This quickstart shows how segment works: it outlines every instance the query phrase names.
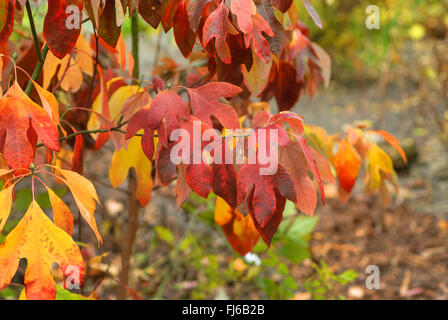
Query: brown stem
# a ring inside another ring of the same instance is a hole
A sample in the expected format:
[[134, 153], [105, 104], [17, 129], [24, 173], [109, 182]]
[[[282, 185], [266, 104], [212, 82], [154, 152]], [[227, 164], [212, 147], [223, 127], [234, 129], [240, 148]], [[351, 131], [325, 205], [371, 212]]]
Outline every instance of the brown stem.
[[[130, 260], [133, 252], [133, 248], [137, 231], [139, 210], [139, 204], [136, 197], [137, 183], [135, 174], [133, 170], [130, 170], [128, 177], [128, 219], [126, 231], [123, 241], [122, 258], [120, 276], [120, 282], [122, 285], [117, 287], [117, 299], [121, 300], [126, 298], [127, 292], [126, 287], [128, 287], [130, 266]], [[132, 52], [135, 61], [134, 72], [134, 78], [138, 80], [139, 78], [139, 46], [138, 23], [138, 17], [134, 16], [132, 19]]]

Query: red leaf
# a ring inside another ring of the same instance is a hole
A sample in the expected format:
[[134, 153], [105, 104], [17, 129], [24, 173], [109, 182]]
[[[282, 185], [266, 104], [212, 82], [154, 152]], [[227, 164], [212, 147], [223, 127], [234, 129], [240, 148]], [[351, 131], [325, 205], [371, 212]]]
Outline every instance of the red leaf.
[[[223, 199], [233, 208], [237, 208], [237, 177], [235, 169], [233, 163], [227, 164], [223, 161], [219, 162], [215, 160], [212, 165], [212, 175], [211, 180], [213, 191], [215, 194]], [[231, 149], [226, 147], [227, 140], [222, 139], [222, 148], [221, 153], [222, 159], [226, 159], [226, 152]]]
[[[106, 4], [103, 10], [103, 12], [100, 18], [98, 31], [98, 35], [109, 45], [115, 48], [118, 42], [121, 32], [121, 25], [118, 27], [116, 23], [116, 17], [115, 0], [106, 0]], [[121, 0], [121, 1], [123, 5], [123, 0]]]
[[145, 107], [141, 109], [132, 116], [128, 125], [126, 135], [126, 139], [129, 139], [134, 136], [139, 130], [144, 129], [144, 134], [142, 138], [142, 147], [149, 160], [152, 160], [154, 151], [154, 143], [153, 139], [154, 131], [157, 130], [159, 135], [159, 140], [162, 145], [167, 147], [167, 139], [173, 130], [179, 127], [178, 116], [189, 116], [189, 108], [179, 95], [170, 91], [166, 90], [161, 92], [153, 99], [150, 107]]
[[165, 32], [167, 32], [173, 27], [175, 14], [177, 8], [181, 0], [165, 0], [162, 2], [161, 15], [161, 22]]
[[[43, 31], [44, 36], [48, 46], [51, 51], [57, 58], [61, 59], [66, 55], [70, 53], [75, 45], [79, 36], [81, 28], [81, 15], [83, 7], [83, 3], [82, 0], [48, 0], [48, 11], [45, 17]], [[70, 11], [69, 6], [74, 6], [79, 9], [78, 13]]]
[[199, 164], [192, 164], [186, 165], [186, 179], [188, 184], [193, 191], [202, 197], [207, 198], [211, 190], [211, 182], [210, 184], [211, 176], [211, 170], [209, 166], [203, 162]]
[[230, 51], [229, 47], [227, 43], [227, 34], [238, 34], [238, 32], [229, 20], [229, 10], [223, 1], [217, 9], [212, 12], [208, 17], [204, 24], [203, 33], [203, 44], [205, 48], [211, 39], [215, 38], [215, 46], [218, 56], [221, 60], [223, 62], [227, 64], [231, 64], [231, 58]]
[[325, 205], [325, 195], [322, 181], [320, 175], [320, 173], [313, 155], [312, 149], [311, 149], [303, 136], [295, 135], [294, 135], [298, 142], [303, 152], [306, 159], [311, 172], [316, 180], [320, 190], [321, 198], [323, 204]]
[[283, 13], [285, 13], [288, 11], [292, 4], [293, 0], [273, 0], [273, 3], [274, 7], [275, 7]]
[[174, 34], [175, 40], [181, 52], [186, 58], [190, 55], [195, 43], [196, 33], [192, 29], [190, 25], [186, 9], [186, 0], [184, 0], [178, 6], [175, 14], [174, 23]]
[[144, 20], [148, 23], [155, 29], [157, 28], [160, 22], [161, 16], [161, 9], [162, 5], [160, 0], [139, 0], [138, 7], [138, 11]]
[[280, 111], [289, 110], [297, 101], [299, 97], [302, 86], [300, 82], [297, 81], [297, 73], [295, 68], [288, 62], [280, 61], [278, 66], [278, 70], [273, 85], [273, 89], [276, 100]]
[[248, 197], [248, 208], [256, 228], [259, 232], [265, 242], [269, 247], [272, 240], [273, 236], [277, 230], [281, 222], [286, 202], [286, 199], [281, 195], [277, 189], [274, 189], [275, 208], [273, 213], [269, 220], [262, 226], [256, 218], [256, 212], [254, 209], [254, 204], [253, 200], [254, 194], [253, 190]]
[[186, 9], [189, 19], [189, 21], [193, 31], [196, 32], [200, 23], [202, 14], [202, 12], [205, 6], [210, 0], [188, 0], [187, 2]]
[[232, 11], [237, 17], [239, 29], [245, 34], [245, 41], [246, 47], [250, 47], [251, 41], [256, 54], [263, 62], [268, 63], [271, 58], [271, 53], [268, 41], [266, 39], [263, 35], [262, 32], [269, 36], [273, 37], [275, 35], [269, 25], [263, 17], [256, 13], [256, 7], [252, 0], [232, 0]]
[[0, 4], [0, 14], [2, 17], [2, 19], [0, 19], [0, 43], [2, 43], [6, 42], [10, 35], [12, 31], [14, 24], [15, 5], [15, 0], [3, 0]]
[[73, 153], [73, 158], [71, 170], [76, 172], [80, 174], [82, 174], [84, 169], [83, 164], [84, 146], [83, 139], [82, 135], [77, 135], [75, 139], [75, 143]]
[[176, 185], [177, 203], [178, 206], [181, 207], [185, 200], [188, 198], [192, 191], [188, 184], [187, 185], [186, 176], [186, 170], [185, 165], [181, 164], [177, 166], [177, 181]]
[[[186, 161], [185, 165], [186, 169], [186, 179], [187, 183], [192, 190], [199, 195], [205, 198], [207, 198], [211, 190], [211, 169], [209, 164], [204, 162], [204, 156], [203, 158], [204, 148], [210, 143], [201, 139], [205, 131], [212, 130], [213, 134], [213, 141], [220, 141], [221, 137], [212, 128], [212, 127], [192, 116], [180, 118], [181, 128], [187, 131], [190, 138], [188, 142], [178, 142], [188, 145], [190, 151], [188, 155], [180, 154], [181, 159]], [[197, 123], [200, 125], [199, 132], [195, 132]], [[196, 134], [202, 135], [198, 140]], [[196, 159], [198, 155], [200, 158]]]
[[284, 168], [279, 165], [276, 173], [272, 175], [260, 175], [260, 169], [264, 167], [259, 164], [245, 164], [240, 169], [238, 173], [238, 187], [237, 194], [238, 204], [240, 204], [248, 197], [248, 205], [252, 207], [254, 221], [261, 229], [265, 228], [276, 212], [277, 207], [276, 190], [279, 192], [280, 198], [287, 198], [296, 203], [296, 194], [293, 183], [289, 175]]
[[283, 51], [287, 42], [286, 38], [286, 34], [285, 30], [283, 26], [277, 19], [275, 15], [275, 11], [272, 5], [271, 0], [259, 0], [257, 4], [257, 11], [264, 19], [269, 25], [271, 29], [274, 33], [274, 37], [266, 36], [268, 40], [270, 47], [271, 52], [280, 58]]
[[167, 185], [174, 179], [176, 172], [176, 165], [171, 161], [170, 156], [171, 149], [174, 144], [172, 142], [169, 147], [165, 147], [161, 146], [157, 154], [156, 163], [156, 170], [159, 178], [163, 185]]
[[187, 90], [189, 94], [193, 115], [209, 125], [212, 126], [211, 115], [215, 116], [221, 123], [225, 127], [229, 129], [235, 129], [240, 127], [237, 113], [232, 106], [224, 104], [218, 100], [222, 97], [232, 97], [240, 93], [242, 90], [241, 88], [225, 82], [212, 82], [198, 88], [188, 88]]
[[313, 215], [316, 205], [317, 199], [316, 190], [314, 184], [308, 175], [308, 171], [309, 167], [306, 159], [304, 155], [300, 150], [298, 144], [292, 144], [280, 148], [279, 162], [287, 171], [293, 181], [296, 194], [296, 204], [298, 209], [309, 215]]

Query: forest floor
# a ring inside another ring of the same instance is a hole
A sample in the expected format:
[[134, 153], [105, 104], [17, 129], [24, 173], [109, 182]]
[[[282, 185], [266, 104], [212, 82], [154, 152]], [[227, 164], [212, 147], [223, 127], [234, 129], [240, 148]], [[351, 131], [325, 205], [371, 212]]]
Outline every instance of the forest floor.
[[[318, 210], [319, 221], [311, 242], [311, 251], [315, 260], [323, 259], [336, 273], [349, 269], [355, 269], [360, 275], [355, 282], [347, 288], [346, 296], [353, 299], [448, 299], [448, 223], [432, 214], [416, 213], [411, 209], [403, 205], [384, 209], [376, 198], [372, 199], [359, 195], [347, 204], [343, 204], [336, 199], [330, 199], [325, 207]], [[370, 265], [378, 266], [380, 271], [380, 290], [367, 289], [365, 283], [367, 276], [365, 268]], [[309, 272], [311, 267], [304, 268], [302, 266], [297, 268], [297, 276], [301, 277]]]

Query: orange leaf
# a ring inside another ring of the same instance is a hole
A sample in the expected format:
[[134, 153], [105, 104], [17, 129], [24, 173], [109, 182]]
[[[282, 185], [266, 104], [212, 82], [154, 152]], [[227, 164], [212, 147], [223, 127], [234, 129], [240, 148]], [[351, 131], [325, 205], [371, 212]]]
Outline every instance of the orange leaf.
[[28, 299], [55, 299], [56, 295], [56, 285], [50, 273], [53, 263], [58, 263], [65, 276], [70, 276], [76, 267], [79, 275], [78, 279], [80, 286], [83, 282], [84, 278], [84, 262], [79, 248], [68, 234], [54, 225], [34, 200], [25, 215], [16, 227], [11, 232], [0, 246], [0, 289], [2, 289], [10, 283], [19, 265], [20, 259], [25, 258], [27, 261], [27, 269], [25, 275], [25, 279], [26, 295]]
[[102, 239], [97, 227], [96, 221], [94, 216], [94, 212], [96, 208], [96, 204], [95, 201], [99, 203], [98, 197], [95, 189], [92, 183], [84, 177], [73, 171], [52, 167], [55, 168], [59, 178], [68, 186], [74, 198], [80, 212], [83, 217], [87, 222], [94, 232], [100, 244], [102, 243]]
[[47, 191], [49, 195], [49, 199], [53, 210], [53, 220], [55, 225], [67, 232], [71, 237], [73, 233], [74, 223], [74, 219], [72, 214], [69, 208], [51, 189], [47, 187]]
[[351, 144], [345, 139], [341, 139], [338, 144], [338, 148], [337, 152], [332, 160], [333, 165], [336, 171], [339, 183], [340, 190], [342, 189], [346, 193], [343, 200], [348, 200], [348, 195], [351, 191], [355, 184], [361, 167], [361, 158]]
[[235, 251], [241, 255], [244, 255], [252, 250], [258, 241], [260, 236], [253, 222], [251, 215], [243, 216], [237, 209], [233, 210], [223, 199], [218, 197], [216, 202], [215, 213], [215, 220], [222, 227], [227, 239]]
[[6, 130], [6, 137], [3, 151], [7, 164], [14, 169], [28, 169], [33, 160], [34, 156], [37, 135], [44, 144], [50, 149], [55, 151], [59, 151], [58, 131], [48, 115], [42, 108], [31, 100], [22, 90], [16, 81], [0, 101], [0, 131]]
[[378, 134], [382, 136], [386, 142], [390, 144], [391, 146], [395, 148], [400, 155], [404, 161], [406, 163], [407, 163], [407, 159], [406, 155], [404, 151], [401, 147], [399, 142], [394, 136], [389, 133], [385, 131], [381, 130], [375, 131], [373, 130], [369, 132]]

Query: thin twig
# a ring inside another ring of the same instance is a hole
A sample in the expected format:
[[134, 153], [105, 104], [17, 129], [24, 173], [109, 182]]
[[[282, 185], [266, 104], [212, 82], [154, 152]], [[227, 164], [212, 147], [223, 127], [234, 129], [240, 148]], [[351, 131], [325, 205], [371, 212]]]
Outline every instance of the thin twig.
[[99, 37], [96, 31], [94, 24], [92, 20], [92, 25], [94, 33], [95, 39], [95, 60], [93, 77], [92, 78], [89, 89], [88, 100], [87, 102], [89, 106], [92, 104], [92, 100], [94, 85], [97, 73], [98, 66], [99, 62]]
[[26, 7], [27, 15], [29, 19], [31, 29], [34, 43], [35, 49], [37, 54], [37, 58], [40, 63], [43, 63], [43, 61], [41, 53], [39, 46], [39, 43], [37, 34], [35, 26], [34, 21], [32, 14], [30, 3], [28, 0], [26, 3]]
[[[45, 59], [49, 49], [46, 44], [43, 48], [41, 52], [39, 48], [39, 43], [32, 14], [30, 5], [28, 0], [26, 3], [27, 13], [30, 23], [31, 30], [33, 35], [33, 39], [38, 59], [38, 62], [34, 70], [32, 77], [31, 77], [33, 81], [37, 81], [42, 70]], [[29, 96], [34, 86], [30, 79], [24, 92]]]

